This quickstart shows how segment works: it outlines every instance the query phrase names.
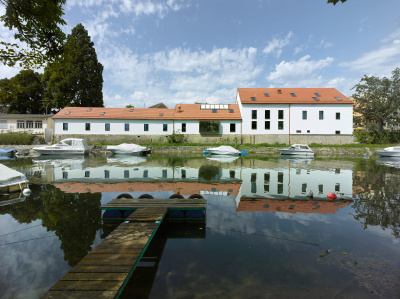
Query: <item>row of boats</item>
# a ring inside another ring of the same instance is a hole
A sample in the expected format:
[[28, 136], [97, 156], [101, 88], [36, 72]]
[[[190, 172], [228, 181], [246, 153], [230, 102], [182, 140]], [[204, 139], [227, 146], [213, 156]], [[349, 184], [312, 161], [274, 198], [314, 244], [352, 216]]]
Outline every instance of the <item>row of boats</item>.
[[[34, 147], [33, 150], [42, 155], [84, 155], [89, 153], [90, 148], [85, 139], [73, 138], [67, 138], [53, 145], [47, 146]], [[118, 145], [111, 145], [107, 146], [107, 150], [111, 151], [114, 154], [134, 155], [145, 156], [151, 152], [151, 148], [134, 144], [123, 143]], [[294, 144], [285, 149], [278, 149], [281, 155], [312, 156], [316, 154], [307, 144]], [[227, 155], [246, 156], [248, 152], [238, 150], [230, 146], [222, 145], [223, 146], [207, 148], [204, 152], [204, 155]], [[388, 147], [382, 150], [375, 151], [381, 156], [386, 157], [400, 157], [400, 145], [393, 147]], [[15, 154], [15, 150], [10, 150], [4, 149], [0, 151], [0, 155], [11, 155]]]

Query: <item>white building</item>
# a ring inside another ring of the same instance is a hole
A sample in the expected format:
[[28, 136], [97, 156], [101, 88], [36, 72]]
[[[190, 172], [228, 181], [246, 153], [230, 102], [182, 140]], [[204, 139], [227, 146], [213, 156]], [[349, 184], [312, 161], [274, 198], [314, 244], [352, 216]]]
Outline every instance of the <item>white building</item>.
[[236, 104], [178, 104], [174, 109], [156, 108], [113, 108], [67, 107], [63, 109], [54, 116], [54, 134], [56, 141], [69, 137], [85, 138], [90, 142], [105, 142], [109, 143], [130, 142], [138, 143], [143, 142], [167, 142], [168, 136], [174, 133], [183, 134], [186, 142], [223, 143], [299, 143], [313, 143], [336, 144], [351, 143], [353, 130], [353, 102], [333, 88], [239, 88], [236, 97]]
[[326, 144], [333, 143], [352, 143], [353, 102], [333, 88], [239, 88], [237, 93], [236, 100], [241, 112], [243, 124], [243, 142], [248, 143], [309, 143], [313, 142]]

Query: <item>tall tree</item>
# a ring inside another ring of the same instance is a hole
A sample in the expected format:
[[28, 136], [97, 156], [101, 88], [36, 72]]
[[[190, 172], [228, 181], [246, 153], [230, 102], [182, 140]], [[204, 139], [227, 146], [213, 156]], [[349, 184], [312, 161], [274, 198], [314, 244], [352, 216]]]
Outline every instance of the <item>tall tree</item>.
[[356, 92], [353, 96], [356, 102], [358, 112], [360, 112], [365, 123], [376, 123], [375, 128], [369, 125], [369, 129], [382, 131], [386, 123], [389, 128], [399, 124], [400, 118], [399, 114], [400, 108], [400, 68], [396, 68], [392, 73], [392, 78], [390, 79], [385, 77], [381, 79], [373, 76], [365, 76], [361, 79], [360, 83], [356, 84], [353, 88]]
[[333, 3], [335, 5], [340, 1], [343, 3], [347, 1], [348, 0], [328, 0], [327, 4], [328, 3]]
[[4, 22], [4, 25], [11, 30], [17, 30], [13, 38], [27, 44], [27, 49], [22, 49], [17, 44], [0, 40], [0, 63], [10, 66], [12, 66], [19, 62], [24, 66], [28, 68], [33, 66], [38, 67], [43, 66], [47, 61], [56, 59], [63, 51], [63, 44], [65, 39], [65, 35], [59, 26], [67, 24], [62, 18], [64, 14], [62, 6], [67, 0], [0, 0], [0, 5], [5, 6], [5, 14], [0, 17], [0, 21]]
[[62, 57], [61, 61], [49, 64], [44, 73], [44, 80], [47, 84], [47, 89], [44, 101], [48, 103], [50, 102], [52, 107], [58, 108], [62, 108], [66, 106], [102, 107], [104, 106], [102, 89], [103, 81], [102, 73], [103, 69], [103, 65], [98, 61], [93, 42], [82, 24], [78, 24], [67, 38], [65, 46], [65, 51]]
[[11, 79], [3, 79], [0, 83], [0, 101], [5, 111], [12, 114], [22, 114], [31, 113], [35, 114], [44, 113], [45, 111], [42, 101], [44, 94], [45, 88], [41, 81], [42, 79], [42, 75], [32, 70], [23, 70]]

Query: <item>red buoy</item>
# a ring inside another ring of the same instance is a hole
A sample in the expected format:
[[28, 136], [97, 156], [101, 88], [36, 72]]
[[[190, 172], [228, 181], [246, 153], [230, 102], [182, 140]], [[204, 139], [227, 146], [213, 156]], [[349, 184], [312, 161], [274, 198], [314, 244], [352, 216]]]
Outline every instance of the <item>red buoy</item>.
[[338, 197], [333, 193], [328, 193], [327, 197], [331, 200], [334, 200]]

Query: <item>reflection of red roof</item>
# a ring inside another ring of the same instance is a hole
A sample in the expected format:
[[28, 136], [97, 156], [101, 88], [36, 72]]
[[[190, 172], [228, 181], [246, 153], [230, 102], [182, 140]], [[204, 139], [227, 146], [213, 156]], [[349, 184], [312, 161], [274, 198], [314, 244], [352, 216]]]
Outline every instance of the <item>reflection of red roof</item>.
[[285, 200], [263, 199], [257, 199], [241, 198], [237, 211], [240, 212], [249, 212], [264, 211], [275, 212], [298, 213], [308, 213], [329, 214], [333, 214], [341, 208], [349, 205], [350, 202], [327, 201], [315, 200], [308, 201], [298, 200]]
[[133, 182], [111, 183], [92, 183], [70, 182], [66, 182], [62, 183], [53, 183], [54, 186], [67, 193], [84, 193], [91, 192], [89, 193], [104, 192], [119, 192], [123, 193], [136, 192], [151, 192], [172, 191], [177, 194], [180, 194], [184, 196], [189, 196], [193, 194], [200, 194], [200, 191], [205, 191], [214, 192], [213, 188], [217, 191], [227, 192], [230, 194], [237, 195], [240, 189], [241, 183], [230, 183], [224, 184], [220, 183], [210, 184], [194, 182]]
[[[238, 92], [240, 96], [240, 99], [243, 104], [352, 104], [354, 103], [334, 88], [238, 88]], [[342, 100], [338, 100], [334, 97], [338, 97]], [[295, 96], [291, 96], [292, 92]], [[318, 98], [318, 100], [312, 99], [314, 98]], [[251, 97], [255, 98], [253, 101]], [[268, 93], [268, 96], [264, 95]], [[319, 94], [319, 96], [315, 94]]]

